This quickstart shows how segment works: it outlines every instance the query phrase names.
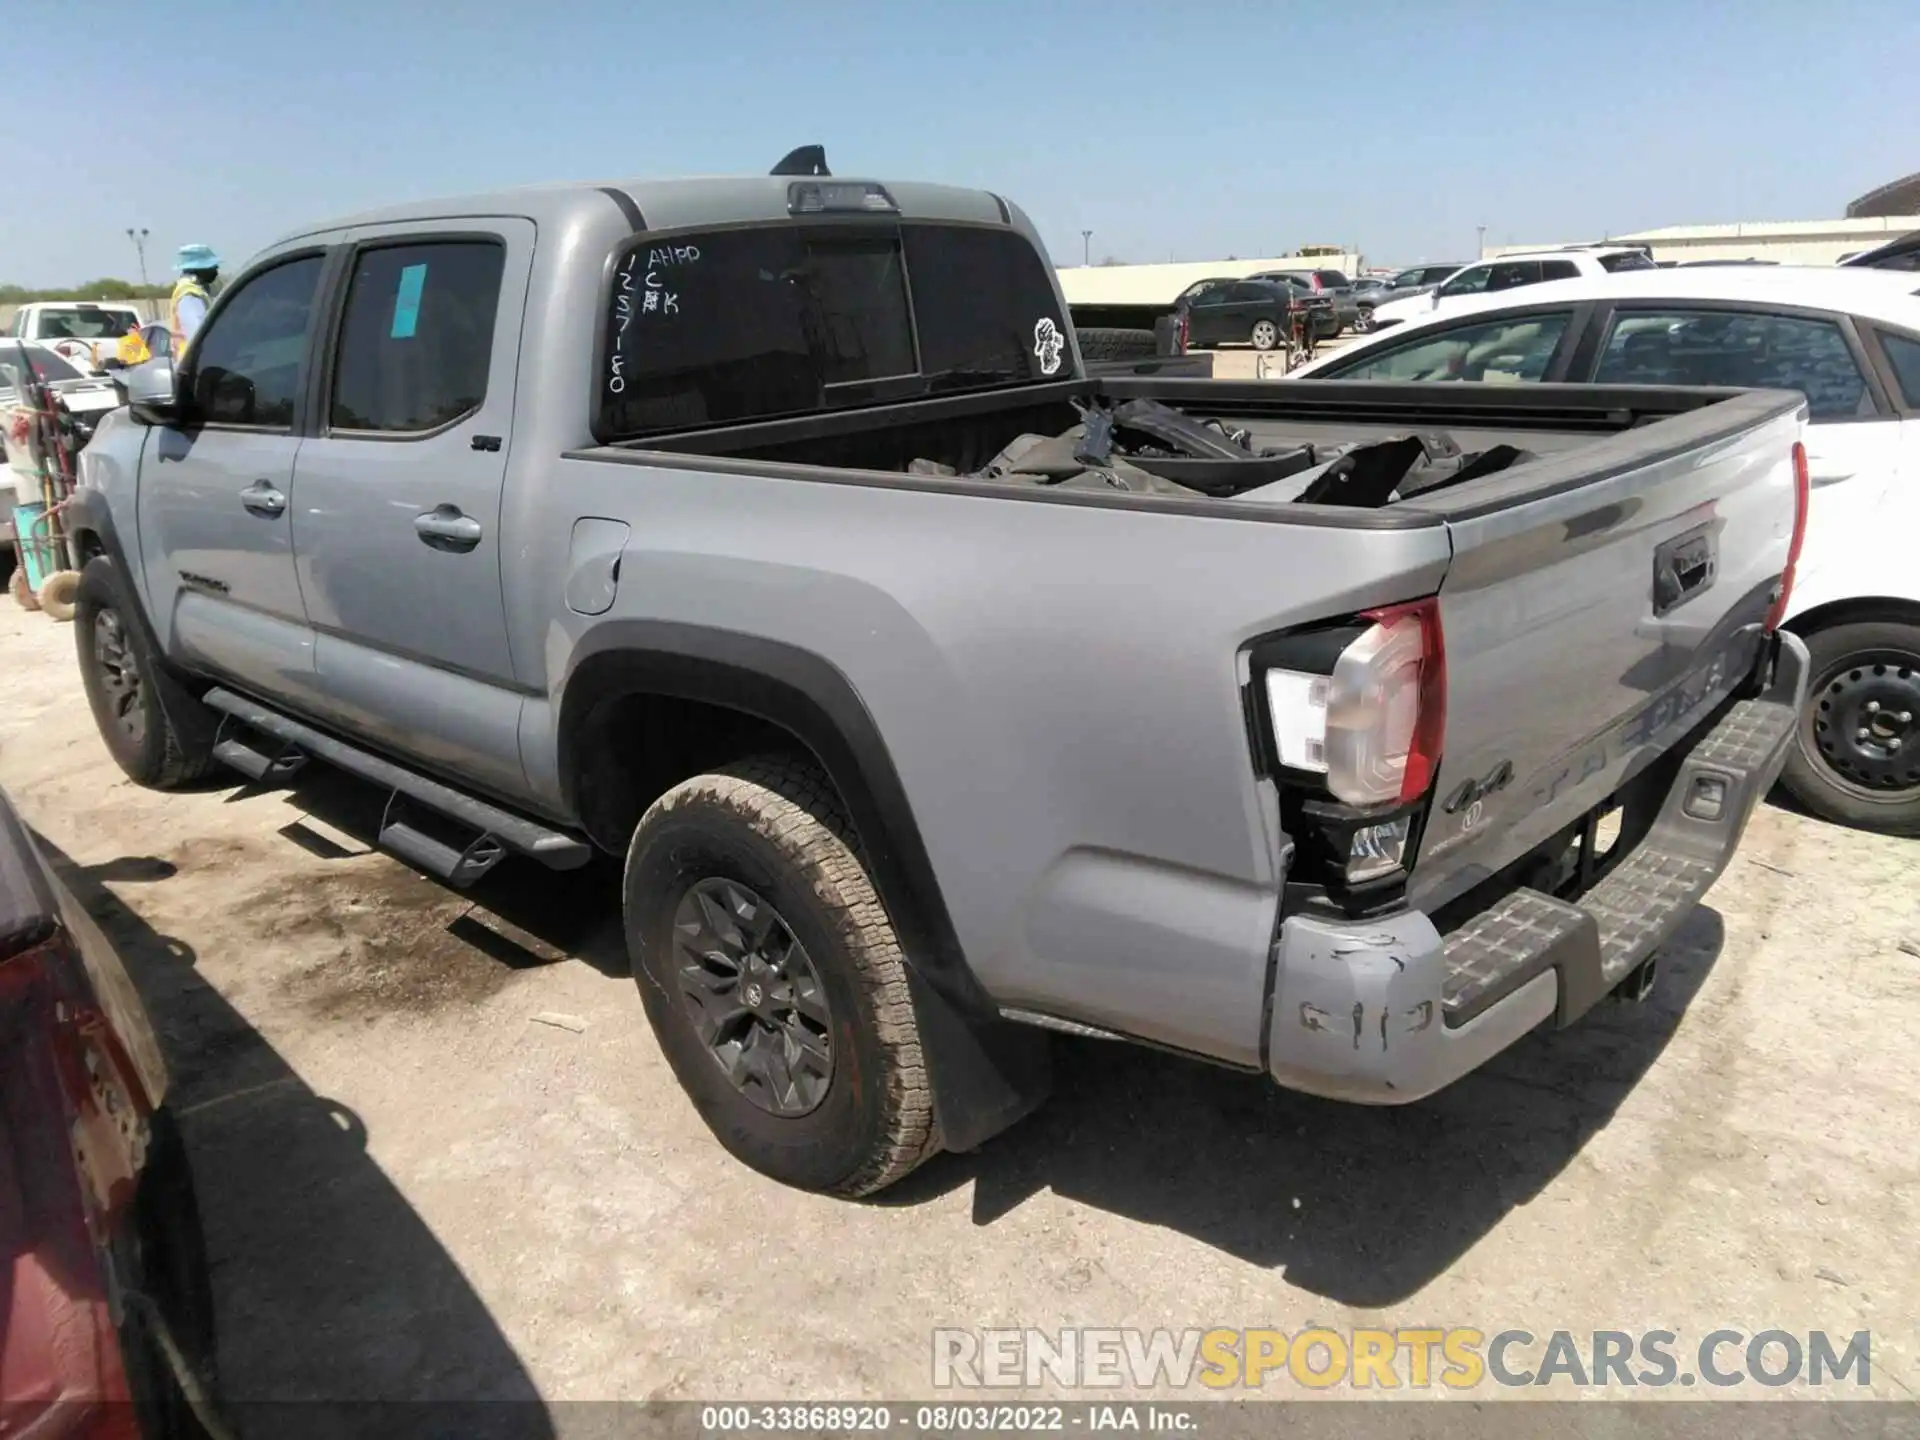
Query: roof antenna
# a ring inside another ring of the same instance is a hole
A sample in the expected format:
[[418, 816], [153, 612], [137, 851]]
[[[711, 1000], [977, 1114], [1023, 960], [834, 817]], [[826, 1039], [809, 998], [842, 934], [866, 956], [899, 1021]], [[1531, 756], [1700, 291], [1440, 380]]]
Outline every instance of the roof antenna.
[[774, 176], [830, 176], [823, 145], [814, 144], [797, 147], [786, 155], [769, 173]]

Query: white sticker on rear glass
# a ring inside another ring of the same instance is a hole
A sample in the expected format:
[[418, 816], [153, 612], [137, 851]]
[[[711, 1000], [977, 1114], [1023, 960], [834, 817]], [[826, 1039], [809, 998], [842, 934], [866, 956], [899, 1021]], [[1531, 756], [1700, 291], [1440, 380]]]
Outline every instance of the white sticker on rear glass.
[[1035, 324], [1033, 352], [1038, 360], [1042, 373], [1050, 376], [1060, 368], [1064, 339], [1054, 320], [1044, 316]]

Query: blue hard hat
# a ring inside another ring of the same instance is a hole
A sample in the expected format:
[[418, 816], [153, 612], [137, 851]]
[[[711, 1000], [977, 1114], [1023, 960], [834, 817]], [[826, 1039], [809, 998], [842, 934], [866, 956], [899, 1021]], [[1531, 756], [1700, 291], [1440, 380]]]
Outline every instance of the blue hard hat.
[[209, 246], [202, 244], [187, 244], [178, 249], [175, 268], [180, 271], [218, 270], [220, 263], [218, 257]]

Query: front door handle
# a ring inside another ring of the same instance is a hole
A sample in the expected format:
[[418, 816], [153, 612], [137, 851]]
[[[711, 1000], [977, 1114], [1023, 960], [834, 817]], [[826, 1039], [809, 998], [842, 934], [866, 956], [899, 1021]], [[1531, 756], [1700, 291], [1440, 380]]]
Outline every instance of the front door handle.
[[286, 511], [287, 503], [285, 495], [263, 478], [240, 491], [240, 497], [244, 508], [254, 514], [269, 518], [277, 517]]
[[465, 515], [454, 505], [442, 504], [415, 517], [414, 526], [422, 541], [433, 548], [456, 553], [470, 551], [476, 547], [482, 537], [482, 529], [478, 521]]

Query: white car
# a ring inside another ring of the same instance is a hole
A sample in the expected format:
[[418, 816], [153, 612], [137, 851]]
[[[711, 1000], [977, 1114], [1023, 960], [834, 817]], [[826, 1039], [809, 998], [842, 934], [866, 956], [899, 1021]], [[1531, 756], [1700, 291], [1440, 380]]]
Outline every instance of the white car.
[[1373, 309], [1372, 328], [1382, 329], [1452, 309], [1469, 300], [1530, 285], [1630, 271], [1656, 269], [1647, 252], [1630, 246], [1569, 246], [1545, 251], [1506, 254], [1462, 267], [1436, 287], [1424, 293], [1382, 303]]
[[1920, 276], [1895, 270], [1783, 266], [1686, 268], [1603, 275], [1477, 299], [1364, 340], [1293, 372], [1299, 380], [1445, 380], [1764, 387], [1800, 390], [1810, 402], [1805, 437], [1812, 495], [1804, 549], [1792, 586], [1785, 625], [1807, 640], [1814, 660], [1813, 697], [1782, 779], [1803, 805], [1828, 819], [1890, 833], [1920, 834], [1920, 487]]
[[143, 324], [139, 311], [130, 304], [59, 301], [22, 304], [14, 319], [12, 338], [43, 343], [86, 373], [98, 373], [106, 360], [114, 357], [120, 338]]

